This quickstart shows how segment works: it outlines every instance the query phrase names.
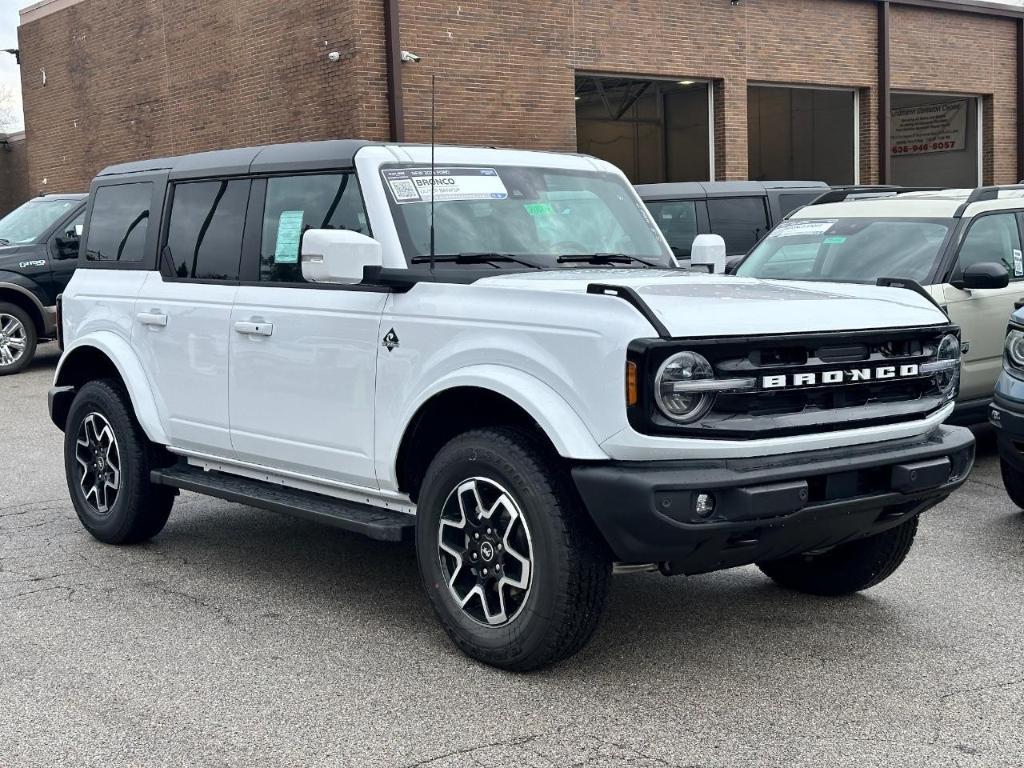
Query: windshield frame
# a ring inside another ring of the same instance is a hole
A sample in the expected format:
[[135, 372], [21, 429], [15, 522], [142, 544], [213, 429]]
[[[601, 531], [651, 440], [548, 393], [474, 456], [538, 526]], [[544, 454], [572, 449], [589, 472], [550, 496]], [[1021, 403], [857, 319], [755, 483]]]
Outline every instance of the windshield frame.
[[60, 226], [64, 222], [73, 218], [85, 206], [85, 199], [78, 199], [67, 197], [48, 198], [44, 197], [36, 197], [27, 201], [0, 218], [0, 224], [12, 215], [30, 207], [48, 206], [66, 204], [66, 208], [35, 235], [28, 239], [10, 240], [5, 244], [2, 231], [0, 231], [0, 244], [4, 247], [24, 246], [45, 243]]
[[[568, 176], [595, 178], [620, 185], [640, 216], [661, 253], [637, 255], [631, 262], [610, 264], [598, 258], [594, 264], [585, 262], [558, 263], [556, 258], [567, 254], [521, 253], [507, 250], [509, 255], [536, 263], [536, 267], [528, 267], [513, 261], [489, 261], [482, 259], [471, 267], [506, 271], [573, 269], [588, 268], [650, 269], [648, 265], [638, 260], [653, 261], [657, 269], [677, 269], [679, 265], [657, 224], [631, 184], [618, 174], [608, 171], [516, 163], [438, 162], [435, 167], [476, 169], [484, 166], [496, 169], [522, 170]], [[406, 205], [422, 205], [429, 206], [429, 202], [399, 204], [384, 181], [383, 173], [388, 170], [405, 169], [430, 170], [430, 163], [414, 162], [389, 162], [380, 164], [377, 170], [377, 181], [381, 185], [406, 266], [410, 270], [430, 270], [429, 251], [422, 253], [417, 248], [406, 217], [400, 210]], [[468, 264], [456, 266], [457, 262], [447, 262], [445, 268], [469, 268]], [[504, 251], [496, 240], [492, 251], [498, 253]], [[437, 248], [436, 255], [444, 255], [444, 249]], [[477, 202], [469, 199], [466, 203]]]
[[962, 230], [961, 222], [957, 217], [883, 216], [828, 216], [823, 215], [784, 219], [763, 236], [737, 264], [731, 272], [736, 275], [753, 279], [802, 281], [807, 282], [830, 282], [856, 284], [874, 284], [879, 277], [901, 277], [897, 275], [877, 275], [874, 279], [868, 278], [861, 280], [821, 277], [763, 277], [741, 274], [740, 270], [749, 261], [756, 251], [768, 241], [777, 228], [788, 223], [829, 219], [844, 221], [861, 220], [873, 222], [901, 222], [942, 224], [947, 227], [946, 233], [938, 246], [926, 276], [919, 284], [923, 286], [941, 284], [943, 275], [948, 271], [947, 261], [951, 243], [956, 242]]

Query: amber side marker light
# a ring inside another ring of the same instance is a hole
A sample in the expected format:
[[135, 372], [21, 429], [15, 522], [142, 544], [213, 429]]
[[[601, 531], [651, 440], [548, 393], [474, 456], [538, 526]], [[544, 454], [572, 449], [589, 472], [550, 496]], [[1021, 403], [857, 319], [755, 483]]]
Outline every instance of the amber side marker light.
[[628, 406], [635, 406], [638, 401], [637, 376], [637, 367], [635, 362], [630, 361], [626, 363], [625, 380], [625, 386], [626, 402]]

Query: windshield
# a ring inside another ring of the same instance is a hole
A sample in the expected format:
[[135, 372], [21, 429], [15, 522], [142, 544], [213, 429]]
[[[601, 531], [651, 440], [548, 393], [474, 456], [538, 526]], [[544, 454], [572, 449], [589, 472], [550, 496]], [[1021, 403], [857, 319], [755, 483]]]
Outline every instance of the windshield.
[[794, 219], [780, 223], [751, 253], [736, 270], [738, 275], [768, 279], [791, 279], [873, 283], [878, 277], [899, 277], [926, 283], [936, 262], [942, 244], [953, 224], [953, 219], [899, 219], [833, 218], [829, 219]]
[[[534, 167], [490, 167], [446, 166], [434, 168], [433, 185], [436, 191], [434, 219], [435, 255], [494, 254], [516, 257], [534, 266], [553, 267], [560, 265], [557, 258], [617, 254], [625, 266], [676, 266], [650, 217], [627, 183], [615, 174]], [[387, 166], [380, 171], [408, 263], [430, 256], [430, 166]], [[561, 262], [579, 266], [578, 260]]]
[[66, 214], [80, 204], [78, 200], [58, 200], [36, 199], [28, 202], [16, 209], [0, 220], [0, 245], [29, 244], [37, 240]]

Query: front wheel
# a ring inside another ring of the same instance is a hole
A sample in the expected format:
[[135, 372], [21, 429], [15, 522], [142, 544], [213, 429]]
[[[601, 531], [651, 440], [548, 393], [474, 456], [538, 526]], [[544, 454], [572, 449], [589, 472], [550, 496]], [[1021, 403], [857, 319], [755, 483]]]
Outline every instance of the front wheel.
[[1004, 487], [1012, 502], [1019, 508], [1024, 509], [1024, 473], [1010, 465], [1006, 460], [1000, 458], [1000, 463], [1001, 475]]
[[165, 525], [175, 498], [174, 489], [152, 484], [149, 479], [154, 449], [134, 418], [128, 396], [116, 382], [94, 381], [84, 385], [76, 395], [69, 410], [64, 443], [66, 477], [73, 504], [83, 526], [98, 540], [111, 544], [137, 543], [155, 536]]
[[838, 546], [823, 553], [799, 555], [757, 564], [760, 569], [780, 586], [797, 591], [820, 596], [838, 596], [850, 594], [870, 588], [885, 580], [902, 564], [912, 545], [919, 524], [916, 516], [896, 527], [869, 537]]
[[35, 324], [25, 311], [20, 307], [9, 303], [0, 303], [0, 376], [21, 372], [30, 364], [34, 356], [38, 340]]
[[594, 632], [606, 600], [611, 569], [610, 556], [579, 503], [565, 473], [560, 471], [544, 449], [528, 436], [510, 429], [483, 429], [460, 435], [442, 448], [429, 467], [418, 503], [417, 554], [424, 587], [438, 618], [455, 644], [468, 655], [495, 667], [525, 672], [567, 658], [584, 646]]

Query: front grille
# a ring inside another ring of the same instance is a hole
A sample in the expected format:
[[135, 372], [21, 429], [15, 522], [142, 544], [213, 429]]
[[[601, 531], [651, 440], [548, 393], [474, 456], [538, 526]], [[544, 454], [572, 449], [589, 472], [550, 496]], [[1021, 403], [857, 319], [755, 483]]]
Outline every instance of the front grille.
[[[634, 427], [645, 426], [648, 433], [727, 438], [760, 438], [845, 429], [919, 419], [941, 408], [949, 400], [938, 388], [935, 377], [910, 373], [933, 359], [942, 336], [959, 331], [953, 326], [933, 327], [807, 335], [659, 341], [648, 343], [644, 349], [634, 349], [652, 385], [659, 365], [676, 352], [688, 350], [700, 353], [710, 361], [718, 378], [754, 378], [758, 384], [753, 390], [717, 394], [710, 410], [695, 424], [678, 425], [659, 412], [651, 397], [643, 398], [629, 415]], [[879, 371], [904, 373], [883, 379], [873, 378]]]

